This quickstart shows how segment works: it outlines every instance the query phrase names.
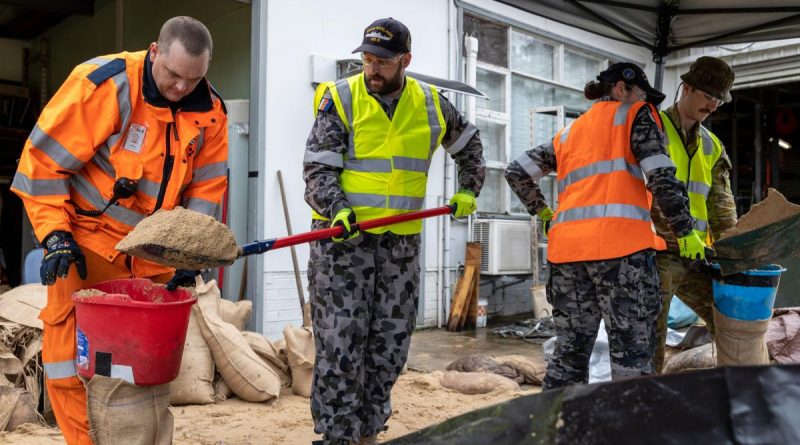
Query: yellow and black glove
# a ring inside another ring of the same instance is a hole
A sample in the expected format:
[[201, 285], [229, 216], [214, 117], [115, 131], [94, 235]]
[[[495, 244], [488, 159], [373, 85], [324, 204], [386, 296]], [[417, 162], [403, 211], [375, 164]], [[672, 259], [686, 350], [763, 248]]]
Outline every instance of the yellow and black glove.
[[677, 239], [679, 247], [680, 255], [682, 257], [691, 260], [705, 260], [705, 243], [694, 229], [687, 235]]
[[343, 208], [336, 214], [331, 223], [331, 227], [340, 226], [344, 228], [343, 232], [341, 237], [332, 237], [334, 242], [340, 242], [357, 237], [360, 233], [360, 231], [356, 225], [356, 216], [354, 212], [351, 208]]
[[466, 217], [476, 211], [477, 205], [475, 195], [475, 193], [471, 191], [463, 189], [454, 194], [449, 203], [452, 206], [456, 206], [453, 216], [456, 218]]
[[538, 212], [537, 215], [542, 222], [544, 235], [547, 236], [554, 213], [550, 208], [546, 206], [546, 207]]

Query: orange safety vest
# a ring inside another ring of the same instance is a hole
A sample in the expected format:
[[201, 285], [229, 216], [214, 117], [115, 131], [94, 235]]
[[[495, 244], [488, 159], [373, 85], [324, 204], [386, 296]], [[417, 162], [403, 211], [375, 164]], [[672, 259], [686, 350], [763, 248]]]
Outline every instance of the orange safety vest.
[[554, 263], [603, 260], [623, 257], [645, 249], [665, 250], [665, 241], [656, 235], [650, 216], [651, 196], [645, 185], [643, 171], [632, 153], [630, 141], [632, 124], [637, 113], [643, 106], [649, 106], [656, 122], [660, 122], [653, 106], [643, 102], [627, 104], [615, 101], [602, 101], [594, 104], [587, 112], [557, 133], [553, 141], [556, 157], [559, 204], [548, 233], [548, 261]]
[[[131, 53], [126, 52], [94, 58], [77, 66], [43, 110], [25, 145], [11, 189], [22, 198], [37, 237], [41, 240], [55, 229], [72, 232], [78, 244], [112, 261], [120, 254], [114, 247], [141, 220], [158, 209], [171, 209], [178, 205], [210, 215], [218, 214], [222, 197], [227, 185], [227, 158], [228, 154], [227, 117], [222, 100], [204, 78], [191, 95], [189, 110], [180, 108], [173, 113], [169, 107], [148, 102], [143, 91], [147, 51]], [[80, 215], [77, 210], [102, 210], [112, 197], [115, 180], [123, 177], [138, 181], [137, 191], [132, 197], [118, 201], [99, 216]], [[171, 269], [135, 258], [132, 267], [136, 276], [151, 276]], [[163, 176], [168, 152], [175, 157], [168, 178]]]

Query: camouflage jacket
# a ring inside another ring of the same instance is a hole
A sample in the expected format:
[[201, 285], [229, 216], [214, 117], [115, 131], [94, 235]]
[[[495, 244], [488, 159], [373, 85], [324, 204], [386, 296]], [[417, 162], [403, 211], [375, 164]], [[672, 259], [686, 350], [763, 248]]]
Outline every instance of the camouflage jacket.
[[[723, 231], [735, 226], [737, 222], [736, 205], [730, 185], [730, 172], [732, 167], [731, 162], [723, 147], [723, 153], [712, 168], [712, 185], [706, 203], [708, 211], [710, 233], [713, 240], [717, 240]], [[683, 143], [690, 157], [694, 154], [698, 148], [700, 139], [698, 123], [687, 131], [681, 128], [681, 121], [676, 104], [666, 110], [681, 137]], [[677, 241], [670, 231], [668, 223], [658, 203], [654, 203], [651, 213], [658, 234], [667, 240], [668, 249], [672, 251], [678, 251]]]
[[[350, 206], [339, 182], [339, 175], [342, 169], [319, 163], [313, 161], [314, 156], [308, 156], [309, 152], [315, 153], [330, 151], [345, 156], [348, 147], [349, 135], [333, 106], [330, 92], [326, 92], [320, 102], [316, 118], [306, 144], [306, 155], [303, 165], [303, 177], [306, 183], [305, 200], [320, 215], [329, 218], [343, 208]], [[439, 98], [447, 129], [441, 143], [450, 150], [459, 150], [452, 156], [457, 164], [459, 189], [471, 190], [478, 196], [483, 185], [485, 174], [485, 163], [478, 129], [466, 120], [441, 93]], [[394, 98], [373, 94], [373, 95], [391, 120], [400, 97]]]
[[[548, 205], [536, 182], [537, 178], [532, 177], [523, 166], [533, 161], [540, 171], [540, 177], [557, 170], [555, 151], [552, 142], [548, 142], [526, 152], [506, 168], [505, 177], [511, 188], [533, 216]], [[694, 221], [690, 214], [688, 206], [688, 196], [686, 186], [676, 178], [676, 167], [671, 166], [656, 168], [647, 172], [647, 185], [661, 208], [667, 210], [669, 227], [680, 236], [686, 235], [691, 231]], [[654, 156], [666, 155], [664, 135], [653, 118], [647, 107], [643, 107], [636, 115], [631, 130], [631, 150], [638, 162]], [[614, 100], [606, 97], [599, 100]]]

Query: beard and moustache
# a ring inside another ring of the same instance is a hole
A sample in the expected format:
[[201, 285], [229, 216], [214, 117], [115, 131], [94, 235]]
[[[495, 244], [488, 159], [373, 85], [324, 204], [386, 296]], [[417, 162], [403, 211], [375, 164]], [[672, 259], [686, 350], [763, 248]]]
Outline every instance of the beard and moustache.
[[[366, 83], [367, 86], [372, 93], [383, 95], [394, 92], [402, 88], [404, 80], [404, 76], [402, 64], [398, 64], [396, 72], [389, 78], [387, 78], [378, 73], [370, 74], [365, 73]], [[372, 81], [375, 80], [379, 80], [383, 83], [378, 87], [373, 86]]]

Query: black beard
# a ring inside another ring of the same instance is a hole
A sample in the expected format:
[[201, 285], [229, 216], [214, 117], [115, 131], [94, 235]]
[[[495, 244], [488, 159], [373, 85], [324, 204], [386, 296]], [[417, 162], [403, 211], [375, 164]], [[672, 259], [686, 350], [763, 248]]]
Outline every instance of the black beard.
[[[390, 80], [382, 76], [378, 75], [366, 76], [367, 86], [372, 93], [382, 95], [389, 94], [402, 88], [404, 80], [404, 74], [401, 66], [398, 66], [397, 71]], [[383, 86], [374, 91], [370, 84], [370, 80], [377, 77], [383, 79]]]

